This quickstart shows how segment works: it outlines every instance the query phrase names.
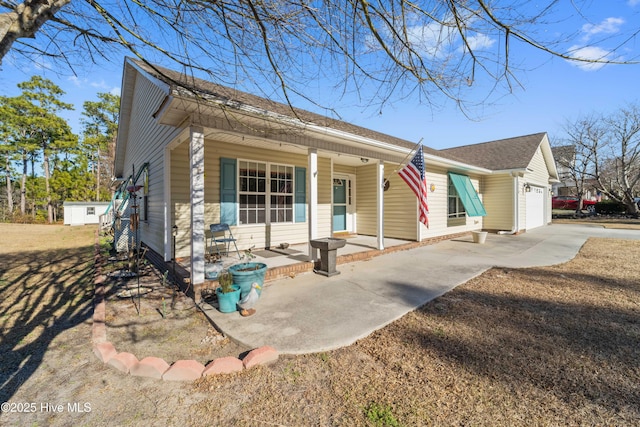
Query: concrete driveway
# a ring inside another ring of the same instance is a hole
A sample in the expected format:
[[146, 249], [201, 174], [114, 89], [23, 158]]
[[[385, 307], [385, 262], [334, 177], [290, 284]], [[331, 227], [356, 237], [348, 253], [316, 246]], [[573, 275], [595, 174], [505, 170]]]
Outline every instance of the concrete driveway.
[[266, 285], [254, 316], [243, 318], [238, 313], [222, 314], [207, 304], [203, 307], [208, 317], [229, 337], [252, 348], [269, 345], [283, 354], [301, 354], [327, 351], [349, 345], [492, 267], [522, 267], [545, 266], [566, 262], [574, 257], [588, 238], [596, 237], [640, 240], [640, 230], [618, 230], [586, 225], [561, 225], [543, 226], [518, 236], [489, 234], [485, 244], [473, 244], [470, 237], [446, 241], [423, 247], [379, 256], [370, 260], [339, 265], [340, 274], [329, 278], [311, 273], [300, 275], [292, 279], [280, 279]]

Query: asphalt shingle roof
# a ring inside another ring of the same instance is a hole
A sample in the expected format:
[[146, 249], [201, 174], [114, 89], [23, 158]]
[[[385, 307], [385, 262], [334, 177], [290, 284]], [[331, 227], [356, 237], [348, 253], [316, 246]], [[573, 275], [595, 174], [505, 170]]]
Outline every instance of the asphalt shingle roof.
[[[288, 117], [301, 120], [306, 123], [326, 127], [402, 147], [409, 148], [414, 148], [418, 142], [409, 141], [339, 120], [293, 107], [286, 104], [277, 102], [232, 88], [221, 85], [155, 65], [152, 66], [144, 62], [129, 58], [129, 60], [153, 76], [169, 85], [172, 91], [189, 97], [189, 92], [185, 92], [184, 88], [191, 92], [190, 97], [206, 95], [221, 101], [241, 104]], [[430, 154], [439, 155], [437, 150], [424, 146], [423, 151]]]
[[[156, 78], [166, 83], [174, 94], [194, 98], [213, 99], [231, 104], [248, 106], [302, 121], [309, 124], [313, 124], [406, 148], [414, 148], [416, 143], [342, 121], [277, 102], [202, 79], [155, 65], [151, 65], [139, 60], [127, 58], [133, 63]], [[499, 170], [525, 168], [529, 164], [545, 133], [536, 134], [440, 150], [423, 146], [424, 153], [492, 170]]]
[[523, 169], [527, 167], [545, 135], [545, 133], [538, 133], [529, 135], [516, 137], [476, 144], [463, 146], [440, 150], [437, 152], [446, 157], [458, 159], [464, 162], [492, 170]]

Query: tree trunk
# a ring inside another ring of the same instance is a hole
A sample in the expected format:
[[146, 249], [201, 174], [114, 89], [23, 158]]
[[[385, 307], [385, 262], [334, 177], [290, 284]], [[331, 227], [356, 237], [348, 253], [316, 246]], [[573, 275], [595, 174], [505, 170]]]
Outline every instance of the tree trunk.
[[25, 153], [23, 153], [23, 171], [21, 179], [21, 192], [20, 209], [23, 216], [26, 214], [26, 183], [28, 168], [28, 160]]
[[44, 150], [43, 157], [43, 167], [45, 179], [45, 186], [47, 205], [48, 219], [48, 223], [53, 223], [53, 208], [51, 199], [50, 184], [50, 180], [49, 159], [48, 155]]
[[11, 178], [11, 174], [10, 161], [8, 155], [6, 158], [5, 171], [6, 169], [6, 182], [7, 196], [7, 200], [9, 215], [12, 216], [14, 208], [13, 193]]
[[100, 168], [101, 162], [100, 163], [101, 157], [101, 153], [100, 148], [98, 145], [97, 152], [97, 163], [96, 170], [97, 168], [96, 175], [96, 201], [100, 201], [100, 186], [101, 166]]

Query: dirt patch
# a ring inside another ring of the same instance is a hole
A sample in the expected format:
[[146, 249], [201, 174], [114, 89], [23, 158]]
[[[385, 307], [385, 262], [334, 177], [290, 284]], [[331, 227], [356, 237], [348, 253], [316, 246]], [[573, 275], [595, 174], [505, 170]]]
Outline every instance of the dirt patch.
[[[2, 324], [1, 401], [36, 403], [36, 412], [1, 414], [1, 425], [109, 425], [367, 426], [462, 425], [492, 426], [567, 425], [638, 425], [640, 414], [640, 282], [638, 278], [639, 241], [589, 239], [575, 259], [559, 266], [524, 269], [492, 269], [349, 347], [326, 353], [281, 357], [277, 363], [228, 376], [209, 377], [192, 383], [173, 383], [124, 375], [99, 363], [90, 350], [91, 286], [87, 278], [91, 277], [90, 248], [0, 254], [0, 261], [30, 258], [32, 262], [2, 271], [0, 309]], [[145, 335], [143, 321], [123, 337], [121, 345], [128, 345], [126, 337]], [[90, 411], [78, 412], [69, 403], [89, 404]], [[62, 404], [64, 411], [55, 413], [45, 404]], [[159, 304], [149, 300], [149, 317]], [[131, 301], [120, 301], [131, 306], [131, 317], [138, 317]], [[193, 342], [199, 347], [202, 331]], [[153, 320], [150, 324], [173, 320]], [[85, 238], [92, 243], [91, 232]]]
[[160, 272], [147, 262], [142, 263], [139, 276], [130, 274], [128, 261], [112, 254], [104, 270], [108, 278], [106, 284], [106, 314], [107, 338], [118, 350], [132, 353], [139, 359], [149, 356], [159, 357], [170, 363], [182, 359], [195, 359], [204, 365], [219, 357], [231, 356], [238, 357], [249, 349], [239, 345], [225, 337], [214, 328], [193, 301], [164, 278]]

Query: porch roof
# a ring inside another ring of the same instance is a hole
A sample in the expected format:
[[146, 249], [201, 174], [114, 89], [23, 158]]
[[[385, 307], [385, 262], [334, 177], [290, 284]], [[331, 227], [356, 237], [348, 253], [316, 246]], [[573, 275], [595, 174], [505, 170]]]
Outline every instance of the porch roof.
[[[230, 133], [227, 137], [253, 144], [269, 139], [289, 142], [294, 141], [301, 146], [305, 146], [302, 134], [315, 141], [313, 147], [325, 151], [373, 158], [400, 163], [412, 149], [416, 147], [416, 143], [352, 124], [247, 93], [165, 68], [127, 57], [125, 64], [137, 70], [162, 86], [167, 95], [154, 115], [160, 123], [176, 127], [194, 124]], [[484, 174], [492, 173], [488, 170], [454, 156], [423, 145], [425, 157], [429, 163]], [[120, 117], [126, 122], [129, 117], [125, 114]], [[126, 131], [126, 123], [121, 126]], [[123, 100], [123, 109], [127, 105]]]

